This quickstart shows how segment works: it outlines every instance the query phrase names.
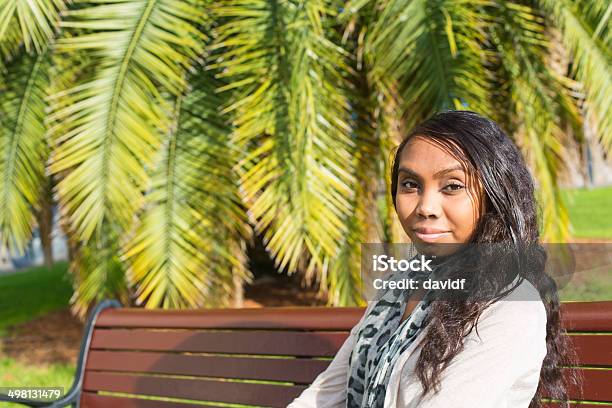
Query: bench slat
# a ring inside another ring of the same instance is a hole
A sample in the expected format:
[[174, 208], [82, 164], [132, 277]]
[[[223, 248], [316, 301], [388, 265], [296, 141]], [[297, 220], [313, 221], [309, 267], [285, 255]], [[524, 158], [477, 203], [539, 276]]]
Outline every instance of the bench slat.
[[164, 353], [93, 351], [89, 355], [86, 370], [106, 370], [122, 372], [145, 372], [149, 373], [247, 379], [291, 382], [305, 384], [310, 384], [320, 372], [324, 371], [331, 361], [297, 358], [288, 359], [266, 358], [236, 357], [207, 356]]
[[130, 330], [124, 329], [94, 330], [91, 349], [146, 350], [222, 353], [276, 355], [333, 357], [349, 335], [345, 332], [309, 332], [259, 331], [207, 332], [185, 331], [157, 331], [141, 329]]
[[612, 301], [599, 301], [597, 302], [574, 302], [562, 303], [562, 324], [564, 328], [569, 331], [581, 331], [612, 332]]
[[[277, 332], [167, 332], [163, 332], [138, 329], [134, 330], [117, 329], [119, 330], [95, 330], [92, 342], [92, 349], [148, 350], [223, 353], [259, 354], [268, 355], [321, 356], [333, 357], [347, 337], [349, 333]], [[580, 365], [612, 366], [612, 334], [610, 335], [574, 335], [570, 336], [577, 348]], [[316, 341], [312, 338], [316, 335]]]
[[608, 335], [571, 335], [570, 337], [576, 348], [580, 365], [608, 367], [612, 367], [612, 334]]
[[[576, 387], [571, 387], [569, 391], [570, 399], [575, 400], [581, 400], [601, 402], [608, 402], [612, 401], [612, 387], [610, 386], [612, 383], [612, 370], [590, 369], [583, 369], [579, 371], [582, 371], [584, 381], [583, 388], [584, 391], [581, 397]], [[570, 368], [565, 370], [569, 372]]]
[[199, 329], [214, 328], [243, 329], [288, 329], [311, 330], [348, 330], [354, 326], [363, 315], [365, 308], [357, 307], [334, 308], [330, 319], [330, 308], [324, 307], [276, 307], [274, 308], [246, 308], [179, 310], [155, 310], [136, 308], [124, 308], [107, 310], [99, 316], [96, 322], [97, 327], [185, 328]]
[[[183, 328], [228, 328], [275, 329], [279, 328], [313, 330], [347, 330], [353, 327], [363, 315], [365, 307], [341, 307], [332, 309], [325, 307], [277, 307], [275, 308], [265, 308], [241, 309], [237, 308], [221, 309], [171, 310], [152, 310], [137, 308], [126, 308], [107, 310], [98, 317], [96, 326], [101, 327]], [[598, 302], [570, 302], [562, 304], [563, 326], [569, 331], [612, 331], [612, 301], [600, 301]], [[328, 317], [333, 313], [333, 318]]]
[[99, 391], [122, 392], [142, 395], [179, 398], [241, 404], [245, 404], [275, 407], [285, 407], [307, 387], [298, 385], [290, 386], [271, 384], [259, 384], [209, 380], [155, 377], [95, 372], [90, 371], [85, 374], [83, 385], [83, 391]]
[[135, 398], [122, 397], [103, 395], [90, 392], [83, 392], [80, 407], [83, 408], [107, 408], [111, 407], [132, 408], [216, 408], [226, 408], [226, 406], [215, 405], [211, 404], [195, 404], [176, 402], [163, 401], [147, 400]]

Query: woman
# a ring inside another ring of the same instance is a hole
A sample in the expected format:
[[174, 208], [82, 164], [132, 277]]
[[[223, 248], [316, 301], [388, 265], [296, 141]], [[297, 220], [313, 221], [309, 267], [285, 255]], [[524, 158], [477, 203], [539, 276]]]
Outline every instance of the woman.
[[533, 182], [517, 148], [496, 123], [470, 111], [449, 111], [437, 114], [411, 131], [397, 148], [392, 171], [392, 197], [402, 227], [420, 253], [436, 257], [436, 273], [453, 278], [467, 277], [471, 282], [458, 298], [447, 291], [401, 291], [401, 302], [388, 301], [387, 290], [379, 301], [370, 301], [363, 316], [326, 370], [290, 404], [288, 408], [331, 407], [409, 407], [524, 408], [541, 406], [540, 399], [544, 395], [566, 400], [566, 387], [559, 365], [571, 364], [573, 355], [560, 327], [559, 304], [555, 283], [544, 272], [546, 256], [539, 240]]

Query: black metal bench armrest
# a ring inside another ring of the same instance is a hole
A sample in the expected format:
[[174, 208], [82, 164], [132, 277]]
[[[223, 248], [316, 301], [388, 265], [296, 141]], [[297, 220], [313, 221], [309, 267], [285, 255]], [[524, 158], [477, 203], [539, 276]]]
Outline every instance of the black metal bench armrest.
[[78, 407], [81, 394], [86, 361], [96, 320], [99, 314], [104, 310], [108, 308], [117, 308], [122, 306], [117, 300], [103, 300], [91, 311], [88, 317], [83, 338], [81, 344], [76, 368], [75, 377], [69, 390], [65, 396], [55, 401], [48, 401], [32, 400], [20, 398], [12, 398], [5, 394], [0, 394], [0, 401], [4, 401], [16, 403], [33, 407], [60, 408], [68, 405]]

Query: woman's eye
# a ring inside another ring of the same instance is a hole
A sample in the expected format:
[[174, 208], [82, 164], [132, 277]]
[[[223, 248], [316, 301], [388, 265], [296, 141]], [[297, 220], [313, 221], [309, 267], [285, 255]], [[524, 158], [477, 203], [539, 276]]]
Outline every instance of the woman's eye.
[[408, 181], [404, 181], [400, 184], [404, 187], [408, 189], [413, 189], [418, 188], [418, 186], [415, 182], [407, 180]]
[[448, 191], [457, 191], [463, 188], [464, 188], [464, 186], [460, 184], [454, 183], [449, 183], [451, 184], [446, 185], [444, 189]]

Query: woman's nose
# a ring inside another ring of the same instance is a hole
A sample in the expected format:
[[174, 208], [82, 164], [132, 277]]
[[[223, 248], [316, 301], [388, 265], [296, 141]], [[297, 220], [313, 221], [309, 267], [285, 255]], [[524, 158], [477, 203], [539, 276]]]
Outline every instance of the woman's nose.
[[416, 208], [416, 212], [418, 216], [425, 218], [436, 218], [440, 217], [441, 213], [441, 204], [439, 201], [439, 194], [431, 189], [427, 190], [427, 189], [421, 192], [419, 196], [419, 200]]

